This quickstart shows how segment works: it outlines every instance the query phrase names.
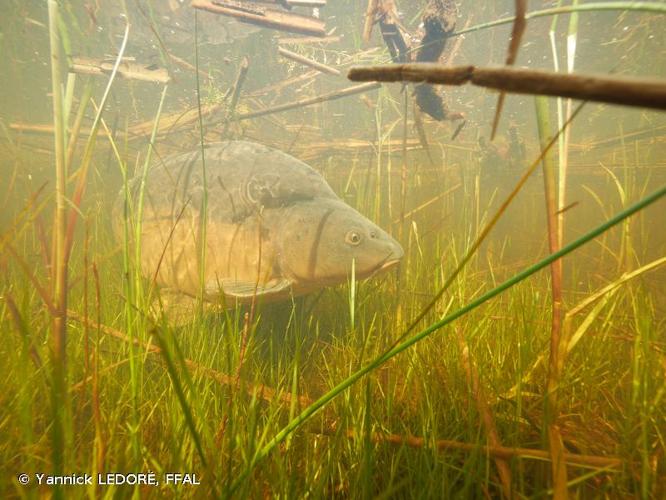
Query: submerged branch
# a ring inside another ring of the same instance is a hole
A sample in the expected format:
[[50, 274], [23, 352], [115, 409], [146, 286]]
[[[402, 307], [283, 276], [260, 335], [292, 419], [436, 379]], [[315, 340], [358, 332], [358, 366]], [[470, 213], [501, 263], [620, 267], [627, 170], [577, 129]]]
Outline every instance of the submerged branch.
[[352, 67], [348, 74], [349, 80], [356, 81], [396, 82], [401, 81], [422, 82], [453, 85], [469, 83], [479, 86], [521, 94], [543, 95], [556, 96], [614, 104], [666, 110], [666, 80], [629, 77], [617, 77], [605, 75], [562, 74], [545, 71], [511, 67], [483, 68], [468, 66], [447, 67], [437, 64], [413, 64]]
[[375, 83], [365, 83], [358, 85], [351, 86], [343, 89], [311, 98], [296, 101], [257, 111], [247, 113], [239, 115], [230, 121], [240, 121], [258, 117], [308, 106], [334, 100], [353, 95], [365, 92], [379, 88], [381, 84]]
[[326, 36], [325, 23], [317, 18], [255, 6], [244, 8], [238, 6], [234, 3], [230, 2], [199, 0], [195, 0], [190, 4], [193, 8], [231, 17], [241, 22], [293, 33], [322, 37]]

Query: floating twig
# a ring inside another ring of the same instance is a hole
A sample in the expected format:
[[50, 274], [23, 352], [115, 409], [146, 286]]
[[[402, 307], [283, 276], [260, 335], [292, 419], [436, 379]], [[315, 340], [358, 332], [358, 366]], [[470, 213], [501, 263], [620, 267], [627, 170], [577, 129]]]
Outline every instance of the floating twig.
[[387, 82], [406, 81], [456, 85], [471, 83], [475, 85], [514, 93], [568, 97], [576, 99], [655, 109], [666, 110], [666, 80], [629, 77], [617, 77], [605, 75], [561, 74], [540, 70], [508, 67], [490, 68], [482, 68], [471, 66], [446, 67], [438, 64], [420, 63], [398, 65], [386, 65], [350, 68], [348, 76], [351, 81], [374, 81]]
[[[8, 127], [11, 130], [24, 133], [45, 134], [49, 135], [54, 133], [54, 126], [51, 124], [34, 124], [17, 122], [15, 123], [10, 123]], [[89, 129], [81, 129], [77, 135], [87, 137], [93, 132]], [[107, 134], [103, 131], [97, 131], [99, 135], [105, 136]], [[70, 135], [74, 133], [71, 127], [68, 131]]]

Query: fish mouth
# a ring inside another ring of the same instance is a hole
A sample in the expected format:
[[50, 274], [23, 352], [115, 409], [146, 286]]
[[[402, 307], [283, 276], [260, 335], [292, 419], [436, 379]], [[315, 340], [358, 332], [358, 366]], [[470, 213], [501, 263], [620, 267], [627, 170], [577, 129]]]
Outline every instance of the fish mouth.
[[396, 257], [395, 253], [391, 252], [373, 269], [364, 276], [361, 276], [361, 279], [365, 279], [383, 273], [388, 270], [400, 264], [403, 255]]
[[392, 268], [400, 264], [401, 260], [400, 258], [395, 258], [393, 259], [387, 260], [378, 267], [375, 272], [381, 272]]

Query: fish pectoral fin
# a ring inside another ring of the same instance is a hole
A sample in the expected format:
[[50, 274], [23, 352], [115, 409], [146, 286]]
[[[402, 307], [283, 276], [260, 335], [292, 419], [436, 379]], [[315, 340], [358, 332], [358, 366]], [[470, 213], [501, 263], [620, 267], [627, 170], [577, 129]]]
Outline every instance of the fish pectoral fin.
[[250, 299], [256, 294], [257, 297], [282, 293], [291, 289], [292, 281], [285, 279], [277, 279], [271, 280], [263, 284], [258, 284], [255, 282], [242, 281], [231, 279], [225, 279], [220, 282], [224, 294], [228, 296], [240, 299]]

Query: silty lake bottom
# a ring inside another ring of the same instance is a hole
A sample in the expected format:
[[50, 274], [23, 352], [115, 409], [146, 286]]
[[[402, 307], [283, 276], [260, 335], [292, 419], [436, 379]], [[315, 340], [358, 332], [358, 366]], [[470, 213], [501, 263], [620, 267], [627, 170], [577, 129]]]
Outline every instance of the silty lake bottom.
[[[666, 203], [662, 197], [583, 242], [579, 240], [666, 185], [666, 113], [651, 109], [529, 95], [506, 94], [493, 139], [499, 93], [482, 87], [352, 82], [346, 77], [350, 67], [426, 60], [452, 66], [499, 67], [507, 62], [517, 2], [441, 1], [129, 2], [5, 0], [0, 5], [0, 281], [0, 497], [235, 498], [663, 498], [666, 494]], [[534, 2], [513, 60], [521, 69], [666, 79], [666, 5], [662, 2]], [[246, 146], [232, 161], [213, 153], [221, 143]], [[563, 259], [532, 268], [562, 247], [568, 250]], [[113, 478], [79, 484], [66, 478]], [[373, 255], [378, 241], [390, 246]]]

